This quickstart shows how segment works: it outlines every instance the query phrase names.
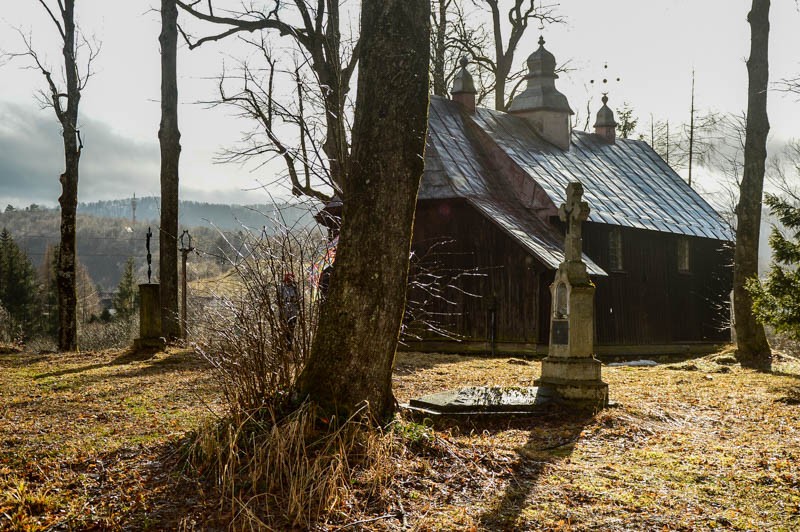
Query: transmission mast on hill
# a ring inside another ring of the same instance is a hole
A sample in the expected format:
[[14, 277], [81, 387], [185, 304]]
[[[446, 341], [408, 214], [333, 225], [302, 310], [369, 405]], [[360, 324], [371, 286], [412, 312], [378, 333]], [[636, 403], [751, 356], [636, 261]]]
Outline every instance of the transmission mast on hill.
[[132, 226], [134, 226], [136, 222], [136, 211], [137, 203], [135, 193], [135, 191], [131, 200], [132, 218]]

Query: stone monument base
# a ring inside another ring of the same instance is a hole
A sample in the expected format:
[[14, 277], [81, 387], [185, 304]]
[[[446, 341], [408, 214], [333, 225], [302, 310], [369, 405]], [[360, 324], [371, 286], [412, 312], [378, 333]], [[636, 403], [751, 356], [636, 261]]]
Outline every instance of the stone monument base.
[[140, 296], [140, 305], [139, 309], [140, 327], [140, 331], [139, 338], [134, 340], [134, 349], [139, 350], [152, 349], [161, 350], [166, 347], [166, 342], [161, 333], [160, 296], [160, 286], [156, 283], [139, 284]]
[[534, 382], [540, 389], [544, 389], [561, 399], [571, 402], [584, 403], [602, 408], [608, 405], [608, 384], [601, 380], [601, 362], [593, 357], [576, 357], [566, 358], [549, 356], [542, 360], [542, 376]]
[[166, 349], [167, 344], [164, 338], [135, 338], [133, 346], [135, 351], [150, 350], [162, 350]]

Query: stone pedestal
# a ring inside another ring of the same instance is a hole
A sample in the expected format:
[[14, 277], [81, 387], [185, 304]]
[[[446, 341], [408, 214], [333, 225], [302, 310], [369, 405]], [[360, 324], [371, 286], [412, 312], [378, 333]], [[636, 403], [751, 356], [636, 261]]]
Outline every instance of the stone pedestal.
[[564, 401], [592, 407], [605, 407], [608, 403], [608, 385], [601, 380], [601, 364], [594, 356], [594, 296], [595, 288], [589, 277], [584, 264], [579, 261], [565, 261], [560, 265], [550, 289], [553, 303], [549, 351], [548, 355], [542, 362], [542, 377], [534, 382], [537, 386], [550, 391]]
[[156, 283], [139, 284], [140, 300], [139, 314], [140, 322], [140, 334], [133, 344], [136, 349], [163, 349], [166, 345], [164, 338], [162, 337], [161, 322], [160, 299], [160, 285]]
[[541, 378], [534, 383], [541, 388], [548, 389], [566, 402], [594, 407], [605, 407], [608, 403], [608, 385], [601, 380], [601, 364], [594, 356], [594, 296], [595, 288], [587, 272], [582, 256], [581, 223], [588, 219], [590, 210], [587, 202], [582, 201], [583, 187], [580, 182], [570, 182], [566, 188], [566, 201], [559, 209], [559, 218], [566, 223], [565, 248], [565, 259], [560, 265], [551, 288], [552, 301], [551, 330], [548, 356], [543, 360]]

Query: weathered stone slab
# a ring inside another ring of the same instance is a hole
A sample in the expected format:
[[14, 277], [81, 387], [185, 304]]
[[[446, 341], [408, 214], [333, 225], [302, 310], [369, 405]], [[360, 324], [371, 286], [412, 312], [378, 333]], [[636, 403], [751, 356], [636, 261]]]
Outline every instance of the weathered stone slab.
[[493, 415], [526, 414], [541, 413], [557, 402], [557, 397], [549, 391], [534, 387], [484, 387], [469, 387], [437, 393], [411, 400], [408, 406], [409, 410], [438, 415]]

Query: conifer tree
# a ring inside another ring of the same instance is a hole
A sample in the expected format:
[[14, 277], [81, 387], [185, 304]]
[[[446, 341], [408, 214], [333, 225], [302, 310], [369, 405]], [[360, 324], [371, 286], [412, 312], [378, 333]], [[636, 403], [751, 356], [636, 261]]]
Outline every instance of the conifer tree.
[[753, 299], [753, 313], [760, 322], [772, 325], [776, 331], [784, 333], [796, 340], [800, 338], [800, 271], [798, 267], [800, 263], [800, 205], [791, 203], [785, 199], [771, 194], [766, 194], [765, 203], [769, 206], [771, 211], [788, 230], [788, 235], [784, 235], [777, 227], [773, 227], [769, 242], [774, 252], [773, 263], [766, 281], [761, 285], [756, 278], [750, 281], [748, 288]]
[[35, 271], [27, 256], [18, 246], [8, 230], [4, 228], [0, 234], [0, 304], [9, 313], [12, 328], [22, 331], [29, 334], [34, 319], [36, 299], [36, 278]]
[[136, 282], [134, 272], [134, 259], [131, 257], [126, 261], [125, 268], [113, 300], [113, 307], [116, 312], [116, 316], [121, 319], [127, 319], [131, 317], [138, 307], [136, 287]]

